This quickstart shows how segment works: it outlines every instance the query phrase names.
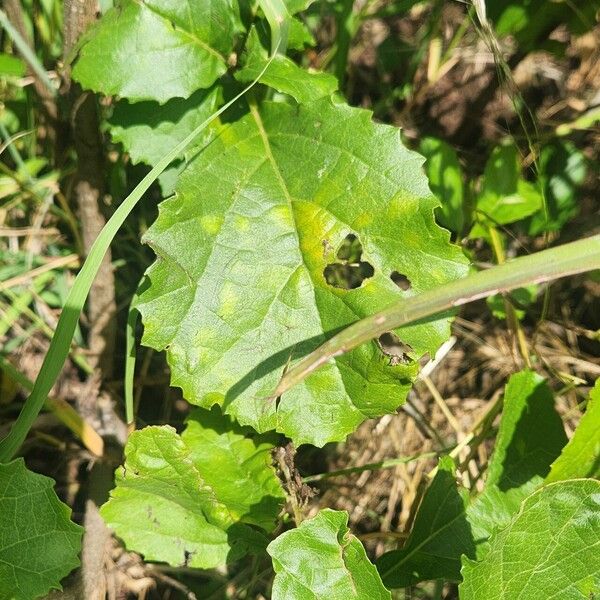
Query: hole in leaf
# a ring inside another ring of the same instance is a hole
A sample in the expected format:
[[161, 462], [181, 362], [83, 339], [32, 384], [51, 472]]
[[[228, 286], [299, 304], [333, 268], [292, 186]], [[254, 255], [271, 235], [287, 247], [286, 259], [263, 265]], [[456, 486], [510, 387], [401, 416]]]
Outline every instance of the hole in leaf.
[[342, 242], [336, 254], [337, 259], [341, 262], [330, 263], [326, 266], [323, 272], [325, 279], [329, 285], [341, 289], [355, 289], [361, 286], [364, 280], [374, 276], [374, 268], [370, 263], [360, 260], [362, 256], [362, 246], [356, 235], [350, 233]]
[[392, 280], [398, 287], [404, 291], [409, 290], [412, 286], [411, 282], [406, 275], [402, 274], [397, 271], [393, 271], [390, 276]]
[[405, 365], [412, 363], [414, 361], [409, 354], [414, 352], [413, 348], [399, 339], [397, 335], [392, 332], [387, 332], [378, 337], [378, 343], [382, 351], [389, 359], [390, 366]]

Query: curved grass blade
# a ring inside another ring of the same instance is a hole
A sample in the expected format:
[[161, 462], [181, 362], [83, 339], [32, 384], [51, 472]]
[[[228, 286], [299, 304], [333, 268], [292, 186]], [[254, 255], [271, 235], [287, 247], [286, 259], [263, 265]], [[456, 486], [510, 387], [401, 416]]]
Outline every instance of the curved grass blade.
[[531, 284], [547, 282], [559, 278], [600, 268], [600, 234], [588, 238], [522, 257], [492, 268], [478, 272], [408, 299], [403, 299], [378, 313], [352, 324], [301, 360], [284, 374], [271, 398], [277, 398], [297, 384], [330, 360], [347, 352], [360, 345], [394, 329], [458, 306], [495, 294], [508, 291]]
[[39, 413], [66, 360], [74, 332], [90, 288], [104, 256], [114, 237], [127, 217], [146, 191], [170, 163], [184, 152], [191, 143], [208, 125], [242, 97], [258, 82], [271, 63], [274, 53], [259, 75], [237, 95], [197, 127], [182, 141], [166, 154], [157, 163], [116, 210], [95, 241], [67, 297], [53, 337], [32, 391], [9, 433], [0, 443], [0, 463], [9, 462], [25, 439], [35, 419]]

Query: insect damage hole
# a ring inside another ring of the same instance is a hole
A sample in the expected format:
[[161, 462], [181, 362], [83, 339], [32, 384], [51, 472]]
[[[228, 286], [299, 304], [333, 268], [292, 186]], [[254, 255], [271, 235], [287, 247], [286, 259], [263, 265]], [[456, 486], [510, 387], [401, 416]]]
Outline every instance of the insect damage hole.
[[397, 335], [391, 332], [386, 332], [380, 336], [377, 340], [379, 346], [384, 355], [388, 356], [390, 366], [405, 365], [412, 363], [414, 361], [410, 354], [414, 352], [413, 348], [399, 339]]
[[390, 276], [392, 280], [401, 290], [406, 291], [410, 290], [412, 286], [411, 282], [407, 276], [397, 271], [393, 271]]
[[328, 284], [336, 288], [348, 290], [360, 287], [366, 279], [373, 277], [374, 273], [374, 268], [370, 263], [361, 260], [363, 251], [362, 246], [356, 235], [352, 234], [348, 234], [342, 242], [336, 254], [337, 262], [331, 263], [326, 266], [323, 272], [324, 277]]

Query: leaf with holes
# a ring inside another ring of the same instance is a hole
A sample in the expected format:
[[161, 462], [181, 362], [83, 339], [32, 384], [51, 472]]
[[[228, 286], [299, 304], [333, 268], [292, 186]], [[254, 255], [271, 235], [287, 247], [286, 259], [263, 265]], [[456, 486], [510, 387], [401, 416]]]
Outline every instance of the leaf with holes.
[[[129, 549], [142, 553], [146, 559], [166, 562], [174, 566], [212, 568], [235, 560], [250, 552], [263, 551], [267, 540], [248, 523], [271, 527], [278, 513], [281, 494], [270, 468], [252, 443], [237, 445], [249, 460], [244, 480], [257, 486], [241, 495], [233, 480], [242, 470], [239, 460], [227, 447], [235, 443], [237, 434], [231, 431], [227, 422], [213, 416], [203, 425], [197, 416], [191, 418], [185, 441], [169, 426], [147, 428], [132, 433], [125, 448], [126, 462], [116, 473], [116, 485], [109, 500], [101, 509], [101, 514], [107, 523], [126, 544]], [[221, 462], [209, 464], [202, 457], [204, 449], [195, 447], [208, 439], [225, 448]], [[205, 430], [211, 422], [218, 427], [212, 433]], [[221, 483], [211, 485], [216, 480]]]
[[347, 526], [348, 516], [346, 512], [323, 509], [314, 518], [305, 521], [297, 528], [284, 533], [270, 543], [267, 549], [272, 558], [276, 574], [272, 592], [272, 600], [314, 600], [351, 599], [388, 600], [392, 597], [383, 585], [375, 567], [370, 562], [360, 541], [350, 533]]
[[210, 87], [227, 69], [228, 56], [233, 50], [237, 35], [243, 30], [236, 0], [122, 0], [115, 8], [110, 9], [87, 35], [73, 70], [73, 77], [84, 87], [106, 94], [115, 94], [134, 100], [155, 100], [161, 103], [175, 97], [187, 98], [197, 89]]
[[59, 500], [53, 489], [53, 479], [28, 471], [22, 458], [6, 464], [0, 464], [0, 600], [29, 600], [46, 594], [52, 589], [62, 589], [59, 581], [79, 564], [79, 553], [83, 529], [70, 520], [70, 509]]
[[491, 537], [488, 551], [481, 562], [466, 560], [462, 572], [464, 580], [459, 589], [461, 600], [506, 600], [519, 598], [525, 600], [549, 599], [564, 600], [582, 600], [593, 598], [600, 588], [600, 481], [582, 479], [555, 483], [542, 488], [524, 500], [519, 511], [506, 527]]
[[[181, 386], [188, 401], [206, 408], [217, 403], [242, 423], [261, 431], [278, 429], [296, 442], [319, 445], [344, 438], [365, 419], [394, 411], [404, 400], [417, 369], [415, 358], [434, 352], [450, 333], [447, 316], [396, 331], [411, 356], [387, 356], [378, 343], [367, 344], [327, 365], [277, 401], [269, 399], [286, 365], [312, 350], [338, 329], [395, 301], [401, 295], [409, 296], [467, 274], [467, 263], [461, 251], [434, 222], [433, 211], [437, 204], [430, 192], [422, 168], [423, 158], [402, 146], [398, 129], [372, 123], [368, 112], [336, 103], [329, 98], [304, 106], [265, 103], [232, 125], [224, 126], [219, 135], [191, 161], [181, 176], [176, 196], [161, 205], [159, 218], [144, 237], [159, 257], [149, 271], [138, 305], [145, 325], [144, 344], [166, 350], [174, 385]], [[333, 264], [352, 271], [356, 287], [329, 283], [324, 272]], [[361, 257], [349, 260], [338, 253], [348, 235], [356, 237]], [[390, 276], [395, 271], [406, 278], [408, 290], [400, 290]]]

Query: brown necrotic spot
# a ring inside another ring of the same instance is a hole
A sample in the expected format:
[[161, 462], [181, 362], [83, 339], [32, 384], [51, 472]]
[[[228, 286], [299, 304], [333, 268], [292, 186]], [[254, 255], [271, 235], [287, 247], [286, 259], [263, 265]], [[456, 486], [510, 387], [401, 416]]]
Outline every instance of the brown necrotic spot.
[[411, 346], [401, 341], [395, 333], [391, 332], [387, 332], [378, 337], [377, 341], [380, 348], [385, 355], [389, 357], [390, 366], [405, 365], [414, 362], [410, 355], [410, 354], [414, 352]]
[[338, 261], [328, 264], [325, 268], [323, 274], [328, 284], [339, 289], [355, 289], [361, 286], [364, 280], [374, 276], [374, 268], [370, 263], [361, 260], [362, 256], [362, 246], [356, 235], [350, 233], [343, 241], [336, 254]]
[[412, 285], [410, 281], [407, 276], [397, 271], [393, 271], [390, 276], [392, 280], [398, 287], [404, 291], [406, 291], [410, 289]]

